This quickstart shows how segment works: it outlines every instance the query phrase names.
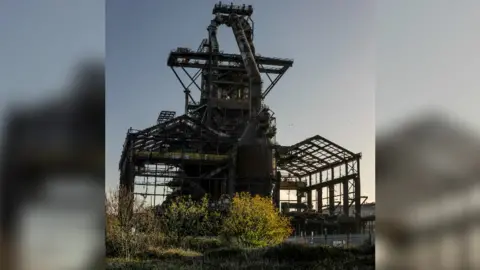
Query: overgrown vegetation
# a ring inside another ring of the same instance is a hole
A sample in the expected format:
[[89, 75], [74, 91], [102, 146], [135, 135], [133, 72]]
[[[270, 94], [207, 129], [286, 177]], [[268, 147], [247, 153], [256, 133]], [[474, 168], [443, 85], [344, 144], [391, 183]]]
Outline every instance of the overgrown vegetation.
[[[135, 201], [133, 197], [128, 198], [120, 192], [112, 192], [106, 196], [106, 253], [107, 257], [119, 257], [129, 259], [137, 257], [139, 253], [146, 251], [150, 246], [157, 246], [160, 235], [160, 231], [153, 211], [145, 206], [144, 202]], [[129, 217], [126, 212], [122, 212], [127, 207], [133, 207], [135, 213]], [[123, 205], [126, 207], [119, 207]]]
[[234, 197], [232, 203], [228, 216], [224, 221], [220, 230], [221, 234], [226, 240], [230, 242], [234, 241], [241, 246], [248, 247], [264, 247], [276, 245], [282, 243], [292, 233], [292, 229], [290, 225], [290, 221], [287, 217], [283, 216], [277, 211], [272, 203], [270, 198], [263, 198], [259, 196], [252, 197], [249, 193], [241, 193]]
[[[163, 211], [160, 218], [156, 217], [154, 209], [141, 202], [135, 201], [132, 197], [122, 196], [122, 192], [114, 192], [107, 196], [106, 207], [106, 229], [107, 269], [274, 269], [374, 269], [374, 250], [350, 250], [334, 248], [293, 244], [281, 244], [290, 235], [291, 231], [289, 219], [281, 215], [274, 207], [269, 198], [253, 197], [248, 194], [236, 194], [227, 210], [210, 211], [208, 197], [197, 203], [188, 197], [179, 198], [173, 201]], [[134, 214], [122, 213], [120, 205], [133, 206]]]
[[200, 202], [196, 202], [191, 199], [191, 197], [181, 197], [172, 202], [163, 212], [160, 221], [160, 227], [164, 235], [173, 240], [179, 244], [181, 239], [191, 236], [191, 237], [212, 236], [220, 229], [220, 213], [217, 211], [209, 211], [209, 201], [206, 195]]

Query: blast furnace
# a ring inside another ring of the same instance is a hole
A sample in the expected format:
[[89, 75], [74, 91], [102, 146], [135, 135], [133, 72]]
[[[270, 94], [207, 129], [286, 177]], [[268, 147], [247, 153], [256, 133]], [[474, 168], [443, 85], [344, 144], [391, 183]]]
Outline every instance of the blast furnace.
[[[200, 199], [207, 193], [213, 202], [222, 200], [225, 194], [231, 196], [238, 192], [247, 192], [271, 197], [278, 208], [283, 201], [283, 209], [290, 209], [293, 203], [281, 199], [281, 190], [295, 190], [296, 196], [295, 213], [312, 212], [322, 213], [327, 209], [330, 217], [338, 215], [336, 198], [340, 198], [343, 204], [340, 214], [350, 217], [353, 223], [359, 225], [361, 204], [359, 171], [361, 154], [352, 152], [318, 135], [292, 146], [280, 146], [275, 143], [276, 128], [274, 112], [264, 103], [265, 98], [286, 72], [294, 64], [291, 59], [260, 56], [256, 51], [254, 43], [253, 7], [218, 3], [212, 10], [213, 18], [207, 28], [208, 35], [196, 50], [188, 48], [178, 48], [170, 52], [167, 62], [183, 88], [185, 113], [179, 116], [174, 111], [160, 111], [156, 124], [142, 130], [128, 130], [120, 161], [120, 184], [127, 192], [127, 196], [139, 195], [150, 200], [153, 205], [160, 205], [179, 195], [190, 195], [195, 199]], [[216, 30], [221, 26], [231, 27], [240, 54], [228, 54], [221, 52]], [[186, 83], [179, 74], [180, 69], [191, 82]], [[192, 98], [192, 91], [199, 91], [199, 99]], [[269, 83], [266, 87], [263, 83], [262, 74]], [[353, 216], [350, 215], [352, 206], [355, 210]], [[197, 70], [193, 74], [188, 70]]]

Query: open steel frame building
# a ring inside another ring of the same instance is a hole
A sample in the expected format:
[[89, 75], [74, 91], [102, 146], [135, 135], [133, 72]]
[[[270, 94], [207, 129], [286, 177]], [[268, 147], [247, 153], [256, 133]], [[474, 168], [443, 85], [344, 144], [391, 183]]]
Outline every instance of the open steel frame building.
[[[360, 153], [355, 153], [329, 140], [317, 135], [291, 146], [280, 146], [275, 142], [276, 128], [274, 112], [263, 102], [265, 98], [293, 64], [291, 59], [259, 56], [255, 51], [254, 41], [254, 24], [251, 16], [253, 12], [252, 6], [239, 6], [219, 3], [214, 6], [212, 13], [214, 17], [207, 29], [209, 38], [203, 39], [197, 50], [178, 48], [170, 52], [167, 63], [183, 87], [185, 113], [179, 116], [174, 111], [161, 111], [156, 124], [143, 130], [128, 130], [119, 165], [120, 173], [120, 185], [128, 191], [128, 196], [140, 195], [150, 199], [152, 204], [157, 206], [176, 196], [190, 195], [196, 200], [208, 194], [213, 202], [220, 202], [238, 192], [248, 192], [272, 197], [275, 204], [285, 212], [295, 216], [298, 224], [321, 224], [321, 231], [327, 223], [341, 230], [339, 220], [343, 220], [350, 231], [359, 231], [362, 223], [361, 206], [365, 199], [361, 196], [360, 181]], [[226, 54], [219, 50], [217, 30], [221, 24], [231, 28], [239, 49], [240, 54]], [[296, 198], [293, 202], [282, 199], [280, 193], [285, 190], [295, 190]], [[201, 92], [197, 101], [192, 95], [192, 87]], [[183, 81], [178, 72], [184, 72], [190, 81]], [[269, 83], [265, 88], [262, 75], [266, 77]]]

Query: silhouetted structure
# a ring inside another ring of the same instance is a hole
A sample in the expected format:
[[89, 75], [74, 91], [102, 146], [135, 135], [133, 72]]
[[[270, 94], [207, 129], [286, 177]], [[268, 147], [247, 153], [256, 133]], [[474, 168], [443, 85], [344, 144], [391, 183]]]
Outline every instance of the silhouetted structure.
[[[354, 153], [318, 135], [292, 146], [280, 146], [275, 143], [276, 128], [274, 113], [263, 101], [283, 75], [293, 64], [293, 60], [260, 56], [255, 53], [253, 21], [251, 17], [253, 10], [252, 6], [225, 5], [220, 3], [213, 8], [214, 18], [208, 27], [208, 38], [204, 39], [196, 51], [186, 48], [178, 48], [170, 53], [167, 62], [183, 87], [185, 98], [185, 114], [175, 117], [175, 112], [161, 111], [156, 125], [140, 131], [129, 130], [119, 165], [121, 172], [120, 184], [133, 194], [151, 197], [154, 205], [179, 195], [190, 195], [197, 200], [207, 193], [215, 201], [225, 194], [231, 195], [244, 191], [265, 196], [272, 196], [276, 205], [280, 206], [280, 190], [297, 190], [296, 210], [307, 209], [329, 209], [329, 216], [336, 216], [336, 198], [340, 198], [343, 203], [342, 213], [351, 214], [350, 207], [355, 208], [353, 223], [359, 226], [361, 201], [360, 190], [360, 154]], [[220, 51], [217, 36], [217, 29], [221, 24], [231, 28], [241, 54], [225, 54]], [[191, 86], [200, 90], [200, 100], [195, 100], [191, 94]], [[177, 72], [180, 68], [190, 80], [189, 84], [183, 81]], [[261, 74], [266, 75], [270, 83], [267, 87], [263, 87]], [[313, 191], [317, 193], [316, 206], [312, 205]], [[192, 75], [186, 69], [196, 69], [196, 73]], [[141, 193], [136, 187], [143, 186]], [[336, 186], [342, 187], [336, 192]], [[157, 192], [160, 187], [164, 192]]]

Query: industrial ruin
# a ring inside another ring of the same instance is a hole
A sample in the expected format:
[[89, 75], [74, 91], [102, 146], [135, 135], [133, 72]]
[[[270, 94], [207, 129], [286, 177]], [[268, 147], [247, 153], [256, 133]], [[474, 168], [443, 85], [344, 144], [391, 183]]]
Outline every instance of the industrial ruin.
[[[367, 198], [361, 195], [360, 170], [361, 154], [353, 152], [319, 135], [314, 136], [291, 146], [278, 145], [275, 139], [276, 133], [275, 114], [264, 102], [265, 98], [293, 64], [291, 59], [259, 56], [256, 52], [254, 42], [254, 25], [252, 17], [253, 7], [219, 3], [214, 6], [212, 13], [214, 17], [208, 26], [208, 37], [203, 39], [197, 50], [178, 48], [170, 52], [167, 63], [183, 87], [185, 110], [184, 114], [179, 116], [173, 111], [160, 111], [156, 124], [143, 130], [128, 130], [119, 165], [121, 186], [127, 190], [129, 195], [140, 195], [151, 200], [152, 205], [160, 205], [179, 195], [188, 195], [197, 200], [208, 194], [213, 203], [221, 203], [239, 192], [249, 192], [253, 195], [271, 196], [274, 204], [284, 212], [292, 216], [296, 230], [323, 232], [360, 232], [374, 223], [374, 214], [362, 215], [362, 206]], [[231, 28], [240, 52], [239, 54], [227, 54], [222, 52], [217, 37], [217, 28], [223, 25]], [[184, 82], [179, 75], [181, 69], [191, 81]], [[286, 198], [284, 192], [295, 192], [294, 199]], [[191, 92], [199, 90], [200, 99], [194, 99]], [[270, 84], [264, 86], [263, 75]], [[195, 70], [194, 75], [188, 70]]]

